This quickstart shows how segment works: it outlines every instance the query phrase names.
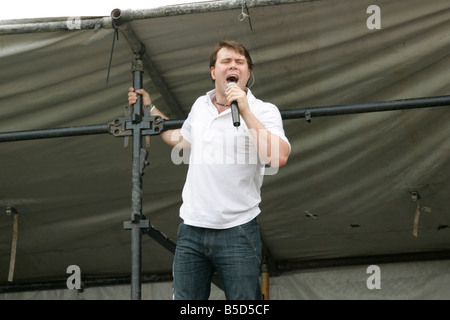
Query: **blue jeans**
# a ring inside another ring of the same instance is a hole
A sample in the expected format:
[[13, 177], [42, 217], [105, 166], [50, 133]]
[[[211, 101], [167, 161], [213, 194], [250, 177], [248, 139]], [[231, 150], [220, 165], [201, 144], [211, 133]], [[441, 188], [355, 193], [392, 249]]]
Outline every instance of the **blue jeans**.
[[178, 230], [178, 237], [173, 266], [173, 274], [174, 300], [205, 300], [209, 299], [212, 278], [216, 270], [222, 283], [226, 298], [230, 300], [261, 300], [260, 273], [262, 242], [260, 236], [258, 223], [256, 218], [245, 224], [227, 229], [211, 229], [189, 226], [181, 223]]

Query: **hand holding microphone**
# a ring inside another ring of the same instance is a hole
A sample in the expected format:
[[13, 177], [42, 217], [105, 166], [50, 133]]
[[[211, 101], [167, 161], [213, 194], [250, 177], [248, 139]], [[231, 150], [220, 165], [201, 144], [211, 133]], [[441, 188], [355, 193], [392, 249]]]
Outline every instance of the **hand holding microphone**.
[[[240, 125], [240, 121], [239, 110], [238, 105], [236, 101], [234, 101], [231, 103], [231, 107], [232, 121], [234, 126], [238, 129], [238, 128]], [[237, 84], [233, 82], [229, 82], [231, 83], [228, 83], [226, 88], [228, 89], [231, 85], [232, 86]]]

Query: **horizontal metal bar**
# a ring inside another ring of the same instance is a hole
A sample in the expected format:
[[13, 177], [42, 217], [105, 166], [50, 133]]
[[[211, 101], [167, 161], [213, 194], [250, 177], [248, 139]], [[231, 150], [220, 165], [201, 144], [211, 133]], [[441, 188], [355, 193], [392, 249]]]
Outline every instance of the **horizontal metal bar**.
[[[417, 98], [370, 103], [351, 105], [341, 105], [284, 110], [280, 111], [281, 115], [284, 120], [300, 118], [343, 115], [352, 114], [411, 109], [450, 106], [450, 95], [446, 96], [442, 96]], [[95, 125], [37, 130], [10, 132], [0, 133], [0, 142], [63, 137], [108, 133], [108, 124], [100, 125]], [[181, 128], [185, 120], [183, 119], [174, 119], [172, 120], [164, 120], [164, 130], [168, 130]]]
[[[228, 0], [226, 1], [209, 1], [166, 6], [154, 8], [134, 10], [128, 9], [124, 10], [114, 9], [109, 17], [78, 17], [35, 19], [9, 20], [0, 21], [0, 35], [5, 34], [35, 33], [42, 32], [69, 31], [73, 31], [85, 29], [96, 29], [103, 28], [108, 29], [113, 28], [113, 18], [115, 21], [116, 26], [126, 22], [137, 20], [182, 15], [214, 12], [219, 11], [233, 10], [242, 8], [242, 0]], [[248, 8], [257, 7], [272, 6], [286, 4], [316, 1], [323, 1], [321, 0], [257, 0], [247, 4]]]
[[[226, 1], [209, 1], [181, 4], [169, 6], [164, 6], [156, 8], [133, 10], [129, 9], [123, 10], [116, 9], [114, 13], [116, 22], [120, 24], [121, 23], [144, 19], [156, 18], [193, 14], [208, 13], [220, 11], [224, 11], [242, 9], [243, 1], [241, 0], [228, 0]], [[247, 7], [252, 8], [288, 4], [318, 1], [322, 0], [259, 0], [257, 1], [246, 1]]]
[[89, 135], [109, 133], [108, 128], [108, 124], [99, 124], [95, 125], [91, 125], [72, 127], [54, 128], [50, 129], [32, 130], [24, 131], [8, 132], [0, 133], [0, 142], [7, 142], [25, 140], [27, 140], [53, 138], [74, 136]]
[[[277, 263], [278, 267], [276, 272], [271, 273], [271, 276], [279, 276], [285, 273], [300, 270], [343, 267], [362, 265], [366, 266], [374, 264], [402, 263], [413, 262], [446, 260], [450, 259], [450, 250], [440, 251], [409, 253], [345, 258], [323, 259], [299, 261], [283, 261]], [[67, 289], [66, 278], [53, 281], [39, 281], [20, 283], [0, 283], [0, 293], [7, 293], [29, 291], [37, 291], [63, 289]], [[82, 276], [82, 290], [88, 288], [100, 286], [121, 285], [130, 283], [130, 276], [116, 276], [106, 277], [102, 275], [92, 275], [86, 276]], [[142, 283], [167, 282], [173, 280], [172, 275], [172, 269], [157, 273], [143, 273], [142, 278]]]
[[381, 255], [368, 256], [324, 259], [310, 260], [298, 261], [283, 261], [277, 262], [277, 275], [287, 272], [297, 270], [344, 267], [358, 265], [384, 264], [391, 263], [399, 263], [423, 261], [444, 260], [450, 259], [450, 250], [445, 250], [443, 251], [420, 252], [412, 253], [405, 253]]
[[[0, 284], [0, 293], [8, 293], [30, 291], [59, 290], [67, 290], [67, 279], [63, 279], [57, 280], [42, 281], [38, 280], [21, 283], [19, 282], [4, 284]], [[130, 284], [131, 276], [116, 276], [90, 275], [88, 276], [82, 276], [81, 281], [81, 287], [80, 291], [89, 288], [102, 286], [125, 285]], [[142, 274], [141, 279], [142, 283], [168, 282], [173, 280], [172, 273], [169, 269], [169, 271], [157, 273], [146, 273]]]
[[176, 119], [172, 120], [164, 120], [164, 130], [169, 130], [174, 129], [181, 128], [185, 120], [183, 119]]
[[308, 116], [313, 117], [330, 116], [361, 113], [365, 113], [385, 111], [389, 111], [409, 109], [446, 106], [450, 106], [450, 95], [448, 96], [439, 96], [433, 97], [417, 98], [370, 103], [350, 105], [341, 105], [318, 107], [305, 108], [301, 109], [284, 110], [280, 111], [283, 119], [287, 119], [304, 118]]
[[93, 18], [75, 17], [68, 17], [64, 19], [59, 18], [37, 19], [9, 20], [0, 21], [0, 35], [13, 34], [36, 33], [47, 32], [70, 31], [77, 31], [87, 29], [93, 29], [97, 30], [101, 28], [108, 29], [113, 29], [111, 17], [97, 17]]
[[[362, 113], [402, 110], [409, 109], [435, 107], [450, 106], [450, 95], [446, 96], [439, 96], [433, 97], [417, 98], [370, 103], [350, 105], [343, 105], [327, 106], [306, 108], [296, 109], [280, 110], [281, 115], [283, 120], [314, 117], [344, 115]], [[183, 125], [184, 120], [165, 120], [164, 125], [164, 130], [167, 130], [179, 128]]]

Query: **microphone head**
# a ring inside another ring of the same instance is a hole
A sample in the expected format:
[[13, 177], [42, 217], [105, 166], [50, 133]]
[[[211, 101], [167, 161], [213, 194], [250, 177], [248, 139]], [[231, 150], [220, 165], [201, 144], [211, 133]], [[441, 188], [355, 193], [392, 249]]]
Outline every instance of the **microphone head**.
[[236, 83], [234, 82], [229, 82], [226, 87], [227, 89], [231, 86], [236, 85]]

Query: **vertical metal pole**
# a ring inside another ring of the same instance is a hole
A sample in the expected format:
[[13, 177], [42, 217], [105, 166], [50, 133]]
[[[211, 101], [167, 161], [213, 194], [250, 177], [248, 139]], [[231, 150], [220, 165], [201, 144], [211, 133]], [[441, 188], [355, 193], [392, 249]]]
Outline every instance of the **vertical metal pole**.
[[[138, 99], [133, 108], [132, 120], [133, 136], [133, 148], [132, 171], [132, 201], [131, 224], [131, 247], [132, 253], [131, 296], [131, 300], [141, 300], [141, 227], [140, 220], [142, 216], [142, 180], [140, 160], [142, 141], [141, 129], [139, 125], [142, 119], [142, 115], [143, 105], [142, 96], [138, 94]], [[132, 68], [133, 78], [133, 86], [136, 90], [142, 88], [143, 70], [143, 66], [142, 61], [137, 57], [133, 62]]]
[[[134, 60], [132, 65], [133, 81], [133, 86], [135, 90], [142, 89], [143, 85], [143, 73], [144, 69], [142, 60], [137, 56]], [[136, 103], [133, 106], [133, 110], [132, 119], [133, 123], [140, 123], [142, 119], [143, 109], [143, 102], [142, 95], [138, 95]]]
[[261, 283], [262, 299], [265, 300], [269, 300], [269, 273], [268, 266], [264, 261], [261, 267]]

